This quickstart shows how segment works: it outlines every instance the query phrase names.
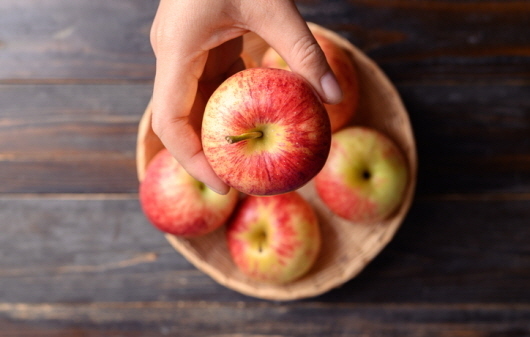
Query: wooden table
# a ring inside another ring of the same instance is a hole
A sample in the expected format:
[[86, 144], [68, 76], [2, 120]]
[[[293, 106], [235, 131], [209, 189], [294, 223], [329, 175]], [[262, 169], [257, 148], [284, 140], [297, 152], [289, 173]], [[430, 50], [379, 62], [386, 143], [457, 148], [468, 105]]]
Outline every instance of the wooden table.
[[433, 336], [530, 336], [530, 1], [460, 1], [306, 0], [296, 2], [305, 18], [344, 35], [380, 65], [395, 84], [408, 109], [415, 133], [420, 161], [418, 187], [413, 207], [395, 238], [360, 275], [339, 288], [316, 298], [284, 303], [254, 299], [222, 287], [188, 263], [145, 219], [138, 205], [135, 157], [137, 123], [151, 95], [155, 64], [148, 38], [157, 0], [1, 0], [0, 5], [0, 291], [0, 336]]

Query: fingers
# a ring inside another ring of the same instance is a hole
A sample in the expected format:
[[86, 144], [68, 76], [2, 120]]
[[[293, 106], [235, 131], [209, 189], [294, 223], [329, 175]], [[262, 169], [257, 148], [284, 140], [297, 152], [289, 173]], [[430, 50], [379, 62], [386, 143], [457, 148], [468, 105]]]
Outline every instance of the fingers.
[[188, 173], [220, 194], [226, 194], [229, 189], [227, 185], [223, 183], [213, 171], [203, 153], [200, 138], [200, 123], [206, 99], [198, 90], [198, 82], [203, 73], [208, 55], [208, 50], [194, 50], [188, 46], [195, 44], [190, 41], [190, 27], [183, 27], [170, 18], [159, 16], [176, 11], [166, 7], [175, 3], [162, 1], [152, 29], [151, 42], [156, 55], [156, 71], [154, 83], [152, 103], [153, 110], [152, 121], [152, 128], [164, 145], [180, 163]]
[[[203, 153], [200, 137], [200, 124], [204, 107], [211, 91], [229, 74], [242, 68], [241, 60], [237, 61], [241, 47], [239, 39], [239, 49], [226, 49], [220, 54], [216, 54], [214, 50], [249, 30], [254, 31], [268, 42], [286, 61], [292, 70], [308, 80], [326, 103], [338, 103], [342, 97], [342, 92], [326, 60], [324, 55], [292, 0], [218, 1], [202, 0], [184, 1], [161, 0], [152, 28], [151, 41], [156, 57], [156, 71], [152, 102], [153, 106], [152, 127], [165, 146], [190, 174], [221, 194], [228, 193], [228, 186], [221, 181], [213, 171]], [[226, 54], [227, 50], [238, 51]], [[218, 63], [212, 65], [208, 60]]]
[[304, 20], [299, 13], [293, 1], [285, 0], [269, 1], [252, 1], [245, 10], [246, 18], [242, 18], [248, 23], [249, 29], [261, 36], [270, 46], [276, 50], [287, 63], [292, 71], [298, 73], [309, 81], [325, 102], [333, 104], [342, 101], [342, 92], [336, 79], [327, 62], [323, 53]]
[[[155, 82], [153, 94], [153, 109], [152, 124], [153, 130], [158, 136], [166, 147], [189, 174], [206, 184], [213, 190], [221, 194], [227, 194], [229, 187], [221, 181], [211, 168], [203, 152], [200, 137], [200, 123], [202, 115], [195, 113], [204, 111], [206, 99], [201, 93], [196, 91], [198, 86], [191, 84], [198, 79], [185, 81], [181, 79], [171, 79], [169, 75], [167, 73], [155, 77]], [[193, 101], [190, 105], [190, 97]], [[160, 66], [161, 70], [166, 67]]]

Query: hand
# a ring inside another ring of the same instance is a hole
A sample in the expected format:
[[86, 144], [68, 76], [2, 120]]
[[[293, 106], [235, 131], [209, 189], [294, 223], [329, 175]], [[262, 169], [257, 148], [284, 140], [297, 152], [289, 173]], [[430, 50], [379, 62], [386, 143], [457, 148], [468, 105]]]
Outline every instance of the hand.
[[342, 97], [342, 92], [322, 52], [296, 8], [292, 0], [161, 0], [151, 31], [151, 42], [156, 58], [156, 72], [152, 102], [152, 128], [165, 146], [190, 174], [221, 194], [226, 194], [229, 189], [213, 171], [203, 153], [200, 138], [201, 121], [205, 105], [213, 90], [229, 76], [245, 67], [240, 57], [242, 49], [242, 34], [252, 31], [259, 35], [285, 59], [291, 70], [307, 79], [326, 103], [338, 103]]

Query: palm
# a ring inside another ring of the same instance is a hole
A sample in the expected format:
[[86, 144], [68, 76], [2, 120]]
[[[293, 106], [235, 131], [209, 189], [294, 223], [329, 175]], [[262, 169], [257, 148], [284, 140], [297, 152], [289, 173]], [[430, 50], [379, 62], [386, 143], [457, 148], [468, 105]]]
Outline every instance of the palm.
[[240, 54], [242, 50], [242, 38], [237, 38], [224, 43], [218, 47], [213, 49], [208, 52], [208, 57], [201, 77], [199, 80], [198, 91], [192, 108], [189, 115], [189, 122], [193, 127], [197, 134], [200, 135], [200, 131], [204, 109], [209, 98], [215, 89], [228, 77], [238, 71], [242, 70], [244, 66], [240, 58]]

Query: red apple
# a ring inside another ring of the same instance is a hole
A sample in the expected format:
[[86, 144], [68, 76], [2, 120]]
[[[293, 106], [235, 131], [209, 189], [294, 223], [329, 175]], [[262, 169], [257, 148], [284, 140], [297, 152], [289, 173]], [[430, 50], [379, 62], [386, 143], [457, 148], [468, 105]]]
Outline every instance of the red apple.
[[327, 163], [314, 180], [317, 193], [330, 210], [341, 217], [356, 222], [373, 222], [385, 219], [399, 206], [403, 198], [408, 178], [408, 167], [404, 156], [398, 146], [386, 136], [378, 131], [364, 127], [348, 127], [333, 134], [332, 145]]
[[179, 236], [189, 237], [203, 235], [212, 231], [224, 224], [232, 213], [238, 201], [238, 192], [232, 189], [227, 195], [220, 195], [211, 190], [207, 186], [190, 176], [165, 148], [153, 158], [146, 169], [145, 176], [140, 184], [139, 193], [140, 202], [145, 215], [155, 227], [164, 232]]
[[271, 195], [289, 192], [297, 189], [308, 182], [320, 171], [326, 160], [329, 150], [331, 138], [329, 119], [321, 101], [311, 86], [300, 76], [288, 71], [268, 68], [250, 68], [235, 74], [222, 83], [209, 99], [204, 113], [202, 129], [202, 141], [204, 152], [215, 173], [227, 184], [246, 194], [255, 195]]
[[[315, 38], [323, 51], [330, 66], [335, 75], [340, 86], [343, 92], [343, 99], [341, 103], [332, 105], [326, 103], [325, 106], [330, 118], [332, 131], [334, 132], [344, 127], [351, 121], [357, 110], [359, 99], [359, 86], [357, 72], [354, 62], [347, 52], [334, 42], [324, 35], [317, 33], [313, 33]], [[289, 70], [289, 66], [274, 49], [269, 48], [262, 57], [261, 66]]]
[[291, 192], [285, 194], [267, 197], [249, 196], [240, 203], [227, 227], [227, 242], [230, 253], [234, 262], [241, 272], [253, 279], [260, 281], [277, 284], [283, 284], [297, 279], [306, 274], [316, 260], [320, 249], [321, 239], [318, 220], [310, 204], [296, 192]]

